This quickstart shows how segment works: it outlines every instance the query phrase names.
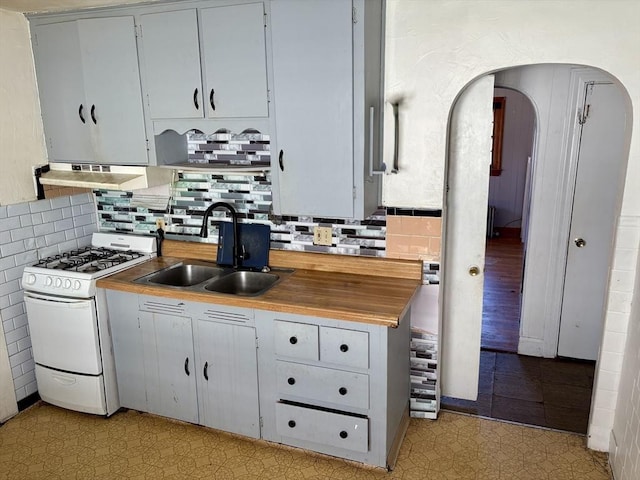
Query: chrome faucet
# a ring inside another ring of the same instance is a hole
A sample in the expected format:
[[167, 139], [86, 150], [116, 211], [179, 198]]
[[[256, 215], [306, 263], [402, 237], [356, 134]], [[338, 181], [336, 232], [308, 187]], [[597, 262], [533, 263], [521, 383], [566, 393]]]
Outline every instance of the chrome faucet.
[[233, 226], [233, 245], [232, 249], [233, 261], [233, 267], [238, 268], [240, 261], [245, 258], [243, 251], [238, 245], [239, 239], [239, 231], [236, 210], [230, 204], [223, 202], [216, 202], [212, 204], [205, 210], [200, 235], [201, 238], [208, 238], [208, 220], [212, 211], [217, 208], [224, 208], [231, 214]]

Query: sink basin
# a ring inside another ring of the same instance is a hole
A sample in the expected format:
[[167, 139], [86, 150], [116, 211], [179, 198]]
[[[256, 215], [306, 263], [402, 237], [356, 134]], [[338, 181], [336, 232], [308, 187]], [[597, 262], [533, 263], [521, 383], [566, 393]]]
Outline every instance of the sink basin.
[[203, 287], [209, 291], [220, 293], [250, 296], [256, 296], [265, 292], [277, 282], [280, 278], [277, 274], [251, 271], [236, 271], [227, 275], [218, 278]]
[[145, 283], [149, 283], [180, 287], [187, 287], [199, 284], [203, 282], [219, 275], [223, 272], [222, 268], [212, 266], [197, 264], [188, 264], [182, 263], [141, 278], [140, 280]]

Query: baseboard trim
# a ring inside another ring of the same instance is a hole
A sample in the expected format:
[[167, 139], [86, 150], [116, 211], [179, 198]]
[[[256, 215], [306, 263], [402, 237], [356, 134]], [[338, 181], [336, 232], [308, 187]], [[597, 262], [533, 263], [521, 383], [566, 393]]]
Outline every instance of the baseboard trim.
[[37, 391], [34, 393], [22, 399], [17, 402], [19, 411], [22, 411], [36, 403], [41, 399]]

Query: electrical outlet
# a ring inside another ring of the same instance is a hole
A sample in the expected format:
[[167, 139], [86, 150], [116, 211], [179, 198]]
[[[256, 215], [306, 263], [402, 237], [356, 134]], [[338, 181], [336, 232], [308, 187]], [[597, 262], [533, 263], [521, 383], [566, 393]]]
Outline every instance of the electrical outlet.
[[164, 218], [157, 218], [156, 221], [156, 227], [159, 229], [163, 229], [164, 231], [165, 226], [165, 222]]
[[314, 245], [319, 245], [332, 246], [332, 227], [325, 227], [315, 226], [314, 229]]

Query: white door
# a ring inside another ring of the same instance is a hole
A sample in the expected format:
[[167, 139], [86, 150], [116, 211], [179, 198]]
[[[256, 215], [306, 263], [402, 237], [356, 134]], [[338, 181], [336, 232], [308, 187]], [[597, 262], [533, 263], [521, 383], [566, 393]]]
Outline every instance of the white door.
[[463, 92], [455, 105], [450, 122], [449, 154], [445, 206], [445, 242], [442, 284], [442, 394], [451, 397], [476, 400], [478, 387], [484, 270], [486, 219], [492, 142], [493, 100], [494, 76], [486, 76], [473, 83]]
[[567, 258], [558, 346], [558, 356], [593, 360], [597, 358], [602, 335], [605, 302], [616, 221], [616, 214], [625, 166], [625, 136], [628, 119], [626, 114], [625, 101], [619, 87], [611, 83], [590, 83], [586, 87], [583, 111], [587, 114], [581, 133], [570, 232], [567, 244]]
[[200, 30], [203, 60], [203, 80], [206, 87], [204, 92], [207, 115], [211, 118], [222, 117], [268, 117], [267, 92], [267, 82], [264, 11], [262, 2], [243, 5], [233, 5], [202, 9], [200, 13]]
[[198, 391], [200, 412], [200, 423], [203, 425], [260, 439], [256, 338], [255, 328], [249, 327], [197, 320]]
[[202, 118], [204, 110], [201, 82], [200, 55], [198, 32], [197, 13], [195, 9], [188, 9], [179, 11], [163, 12], [141, 15], [140, 19], [142, 35], [141, 67], [144, 71], [150, 114], [152, 119], [181, 118]]

